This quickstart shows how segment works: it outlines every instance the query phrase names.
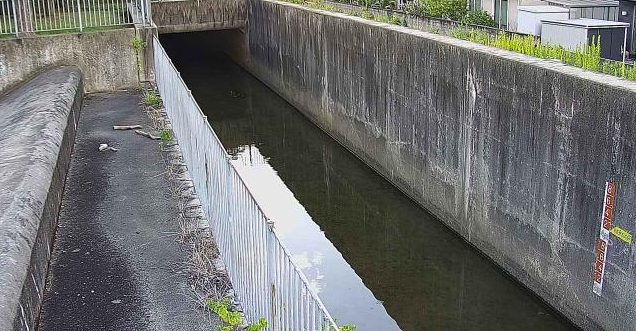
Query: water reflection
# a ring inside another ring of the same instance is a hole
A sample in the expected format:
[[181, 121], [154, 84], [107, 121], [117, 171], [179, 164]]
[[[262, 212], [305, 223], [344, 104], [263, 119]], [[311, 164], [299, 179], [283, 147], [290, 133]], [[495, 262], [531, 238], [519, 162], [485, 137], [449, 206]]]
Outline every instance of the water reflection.
[[374, 328], [381, 330], [399, 330], [397, 324], [387, 313], [381, 303], [377, 300], [336, 248], [327, 238], [316, 223], [270, 164], [271, 160], [263, 155], [257, 145], [243, 145], [227, 149], [233, 159], [233, 163], [265, 213], [274, 222], [276, 231], [292, 255], [293, 260], [306, 276], [314, 290], [324, 299], [325, 303], [338, 321], [355, 324], [362, 330], [370, 330]]
[[222, 56], [206, 56], [201, 59], [192, 58], [193, 53], [180, 53], [179, 37], [164, 41], [168, 50], [220, 138], [233, 156], [238, 169], [270, 217], [275, 220], [278, 231], [332, 314], [341, 322], [357, 324], [359, 330], [390, 330], [398, 328], [405, 330], [501, 330], [569, 329], [573, 327], [457, 237], [432, 216], [418, 207], [392, 186], [318, 129], [270, 90]]

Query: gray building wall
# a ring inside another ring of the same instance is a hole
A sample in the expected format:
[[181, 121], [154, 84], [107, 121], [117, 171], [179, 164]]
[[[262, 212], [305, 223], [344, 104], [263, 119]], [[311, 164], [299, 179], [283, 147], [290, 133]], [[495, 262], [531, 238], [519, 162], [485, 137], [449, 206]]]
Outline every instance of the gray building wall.
[[613, 238], [608, 254], [603, 296], [592, 293], [592, 276], [596, 242], [599, 232], [605, 182], [612, 179], [619, 187], [614, 223], [631, 232], [636, 226], [636, 101], [636, 84], [610, 77], [438, 35], [269, 0], [248, 0], [248, 57], [245, 67], [297, 107], [309, 118], [420, 204], [485, 253], [506, 270], [583, 328], [629, 329], [636, 323], [635, 256], [631, 247]]

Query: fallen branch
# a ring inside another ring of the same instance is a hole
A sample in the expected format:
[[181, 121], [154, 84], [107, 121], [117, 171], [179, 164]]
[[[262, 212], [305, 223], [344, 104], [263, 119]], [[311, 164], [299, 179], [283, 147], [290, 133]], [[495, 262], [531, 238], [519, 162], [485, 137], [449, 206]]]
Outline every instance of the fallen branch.
[[160, 140], [161, 138], [162, 137], [156, 136], [155, 136], [147, 132], [139, 130], [135, 130], [135, 134], [136, 133], [138, 134], [154, 140]]
[[117, 130], [128, 130], [137, 129], [141, 129], [144, 128], [140, 125], [116, 125], [112, 127], [114, 128], [112, 129]]

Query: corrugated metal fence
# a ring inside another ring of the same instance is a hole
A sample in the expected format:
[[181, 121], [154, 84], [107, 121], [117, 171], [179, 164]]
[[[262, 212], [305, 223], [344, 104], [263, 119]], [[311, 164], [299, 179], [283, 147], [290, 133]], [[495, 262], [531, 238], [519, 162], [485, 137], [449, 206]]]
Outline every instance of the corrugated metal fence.
[[299, 269], [292, 261], [289, 254], [279, 239], [274, 228], [231, 163], [229, 156], [173, 64], [155, 36], [154, 41], [154, 62], [156, 83], [197, 192], [216, 239], [219, 249], [235, 291], [241, 301], [249, 322], [255, 322], [260, 318], [267, 318], [269, 330], [338, 330], [337, 326], [318, 297], [310, 288], [307, 280]]

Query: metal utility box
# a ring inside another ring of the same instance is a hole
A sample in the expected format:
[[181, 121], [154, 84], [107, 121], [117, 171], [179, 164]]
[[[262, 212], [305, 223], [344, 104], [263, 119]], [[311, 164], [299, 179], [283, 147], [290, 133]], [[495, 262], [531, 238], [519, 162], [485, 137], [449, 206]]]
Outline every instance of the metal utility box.
[[519, 6], [517, 17], [518, 23], [516, 32], [539, 36], [541, 35], [541, 20], [569, 20], [569, 9], [556, 6], [538, 5], [536, 6]]
[[578, 47], [583, 47], [591, 44], [594, 37], [599, 38], [600, 36], [601, 57], [618, 61], [624, 60], [622, 51], [626, 41], [626, 35], [629, 24], [621, 22], [610, 21], [582, 18], [570, 20], [542, 20], [541, 29], [541, 42], [544, 43], [560, 45], [566, 49], [574, 51]]

